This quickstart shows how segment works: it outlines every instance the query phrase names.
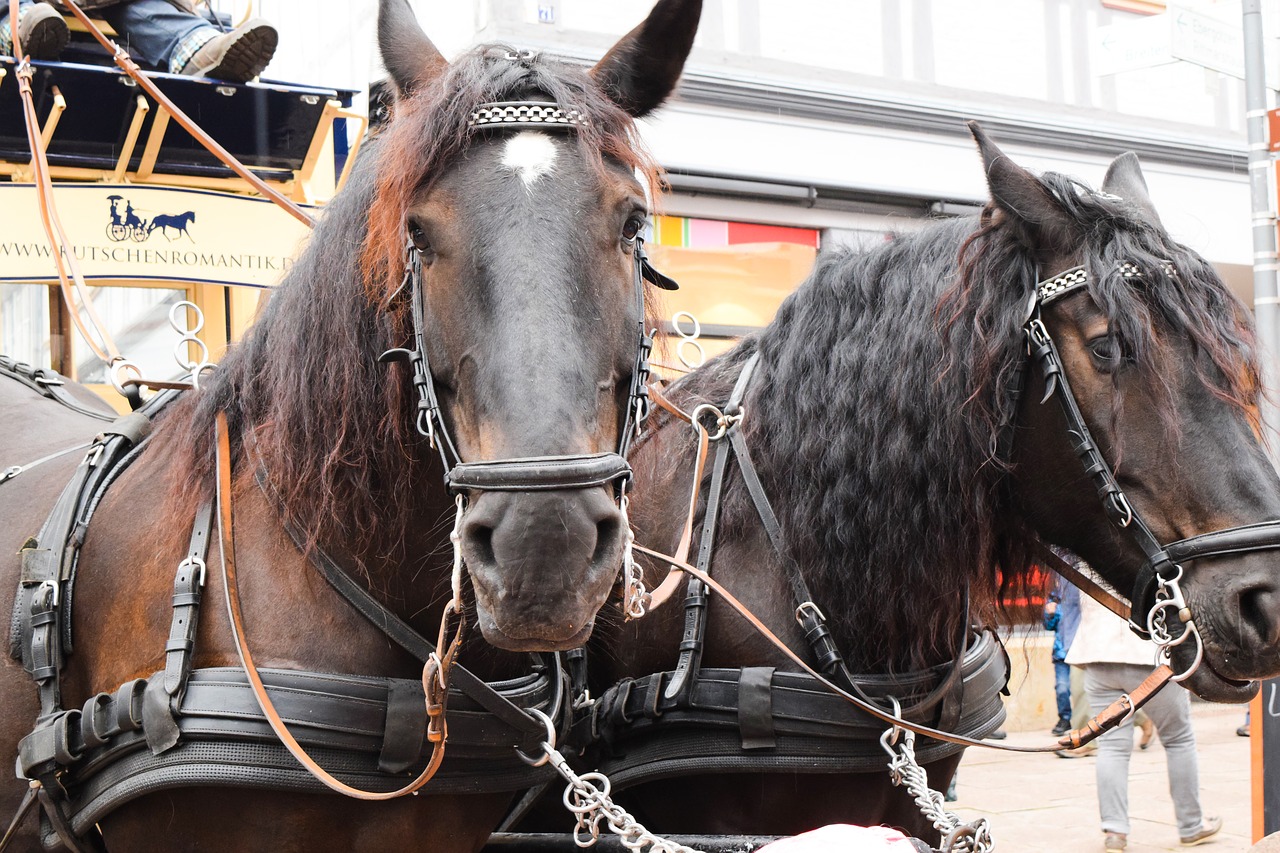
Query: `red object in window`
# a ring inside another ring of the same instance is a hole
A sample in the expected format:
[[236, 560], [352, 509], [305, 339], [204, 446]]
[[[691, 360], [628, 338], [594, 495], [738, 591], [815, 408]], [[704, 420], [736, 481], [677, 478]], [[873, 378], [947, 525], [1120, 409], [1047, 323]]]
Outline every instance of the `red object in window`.
[[819, 249], [819, 231], [812, 229], [733, 222], [728, 222], [728, 245], [755, 243], [791, 243]]

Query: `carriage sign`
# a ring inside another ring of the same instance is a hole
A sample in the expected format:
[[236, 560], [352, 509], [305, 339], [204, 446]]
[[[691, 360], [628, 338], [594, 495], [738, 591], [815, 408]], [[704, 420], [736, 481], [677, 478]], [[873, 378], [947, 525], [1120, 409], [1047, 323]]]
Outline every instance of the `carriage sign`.
[[[111, 184], [55, 183], [54, 196], [70, 247], [87, 281], [167, 281], [269, 287], [277, 283], [290, 266], [309, 229], [266, 199], [212, 191]], [[28, 184], [0, 184], [0, 281], [56, 282], [57, 273], [41, 223], [35, 187]]]

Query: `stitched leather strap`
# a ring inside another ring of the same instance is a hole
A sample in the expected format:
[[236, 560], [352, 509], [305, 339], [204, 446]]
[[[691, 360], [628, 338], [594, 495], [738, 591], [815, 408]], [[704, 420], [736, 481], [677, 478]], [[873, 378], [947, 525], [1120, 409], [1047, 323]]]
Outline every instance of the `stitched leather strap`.
[[587, 455], [519, 458], [457, 464], [447, 475], [447, 485], [454, 490], [515, 491], [582, 489], [606, 485], [616, 480], [631, 478], [631, 468], [624, 458], [613, 452]]
[[197, 510], [187, 553], [176, 569], [172, 601], [173, 613], [169, 638], [166, 647], [166, 659], [163, 683], [165, 692], [171, 697], [176, 697], [184, 686], [190, 669], [199, 619], [199, 611], [206, 574], [205, 563], [212, 526], [213, 506], [211, 500], [204, 500]]
[[1039, 747], [1023, 747], [972, 739], [902, 719], [850, 693], [814, 669], [780, 639], [725, 587], [697, 568], [637, 544], [635, 549], [667, 563], [676, 572], [684, 572], [699, 579], [719, 595], [764, 638], [797, 666], [831, 691], [859, 709], [889, 725], [896, 725], [919, 734], [956, 744], [1023, 753], [1043, 753], [1087, 743], [1102, 733], [1121, 724], [1131, 713], [1144, 704], [1168, 681], [1173, 672], [1166, 667], [1158, 669], [1144, 683], [1141, 695], [1135, 689], [1132, 706], [1118, 701], [1080, 729], [1063, 738], [1055, 745]]
[[[312, 759], [292, 735], [276, 710], [260, 678], [247, 643], [238, 593], [232, 522], [232, 475], [228, 431], [225, 413], [219, 411], [216, 429], [217, 451], [217, 502], [221, 551], [221, 566], [229, 618], [238, 653], [260, 708], [277, 736], [293, 756], [319, 781], [332, 790], [357, 799], [375, 801], [390, 800], [417, 791], [435, 775], [444, 757], [447, 729], [444, 719], [448, 673], [461, 643], [463, 622], [460, 618], [444, 656], [434, 657], [424, 666], [422, 680], [430, 722], [427, 735], [433, 745], [431, 757], [420, 775], [402, 788], [388, 792], [371, 792], [352, 787], [334, 777]], [[442, 645], [447, 629], [446, 620], [442, 620], [441, 631]]]

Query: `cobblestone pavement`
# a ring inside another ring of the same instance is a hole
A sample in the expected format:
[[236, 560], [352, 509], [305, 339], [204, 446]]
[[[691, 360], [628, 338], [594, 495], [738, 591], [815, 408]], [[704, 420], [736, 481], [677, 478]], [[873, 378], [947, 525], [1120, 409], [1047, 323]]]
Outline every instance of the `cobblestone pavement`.
[[[998, 853], [1073, 853], [1103, 850], [1103, 835], [1099, 826], [1092, 757], [1066, 760], [1053, 755], [1023, 755], [970, 748], [966, 753], [958, 774], [957, 802], [948, 805], [967, 821], [982, 815], [990, 821]], [[1251, 847], [1250, 762], [1249, 739], [1235, 735], [1244, 718], [1244, 706], [1223, 706], [1194, 701], [1192, 710], [1200, 761], [1201, 802], [1206, 814], [1224, 817], [1224, 828], [1214, 841], [1195, 848], [1210, 853], [1239, 853]], [[1180, 846], [1168, 791], [1164, 750], [1156, 739], [1147, 751], [1134, 750], [1130, 771], [1130, 818], [1129, 853], [1191, 849]], [[1006, 743], [1029, 746], [1041, 745], [1054, 740], [1048, 732], [1011, 732]]]

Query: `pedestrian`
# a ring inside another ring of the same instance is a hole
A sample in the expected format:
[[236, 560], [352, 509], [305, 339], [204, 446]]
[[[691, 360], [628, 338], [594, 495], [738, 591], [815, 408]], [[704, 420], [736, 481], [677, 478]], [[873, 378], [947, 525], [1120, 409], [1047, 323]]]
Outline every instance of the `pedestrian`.
[[1056, 581], [1045, 602], [1042, 616], [1044, 628], [1054, 631], [1052, 657], [1055, 673], [1055, 691], [1058, 721], [1051, 731], [1054, 736], [1061, 736], [1072, 729], [1071, 669], [1066, 662], [1066, 657], [1077, 630], [1079, 621], [1079, 590], [1063, 577], [1057, 576]]
[[[1088, 597], [1080, 597], [1080, 625], [1066, 661], [1071, 665], [1083, 667], [1086, 696], [1094, 716], [1142, 682], [1154, 666], [1157, 646], [1132, 634], [1125, 621]], [[1177, 685], [1167, 685], [1144, 706], [1165, 749], [1169, 786], [1181, 844], [1187, 847], [1207, 842], [1222, 829], [1222, 818], [1204, 816], [1201, 808], [1195, 735], [1191, 724], [1189, 694]], [[1099, 737], [1095, 772], [1105, 851], [1125, 850], [1130, 827], [1128, 812], [1128, 774], [1134, 739], [1132, 719]]]
[[[207, 18], [197, 14], [187, 0], [76, 0], [79, 6], [100, 16], [117, 32], [117, 42], [145, 67], [170, 73], [242, 83], [257, 77], [269, 63], [278, 43], [278, 34], [274, 27], [263, 19], [255, 18], [228, 32], [224, 32]], [[54, 5], [57, 0], [19, 0], [18, 33], [25, 53], [35, 60], [52, 60], [58, 57], [70, 38], [68, 25]], [[9, 0], [0, 0], [0, 53], [11, 54], [13, 50], [9, 17]]]

